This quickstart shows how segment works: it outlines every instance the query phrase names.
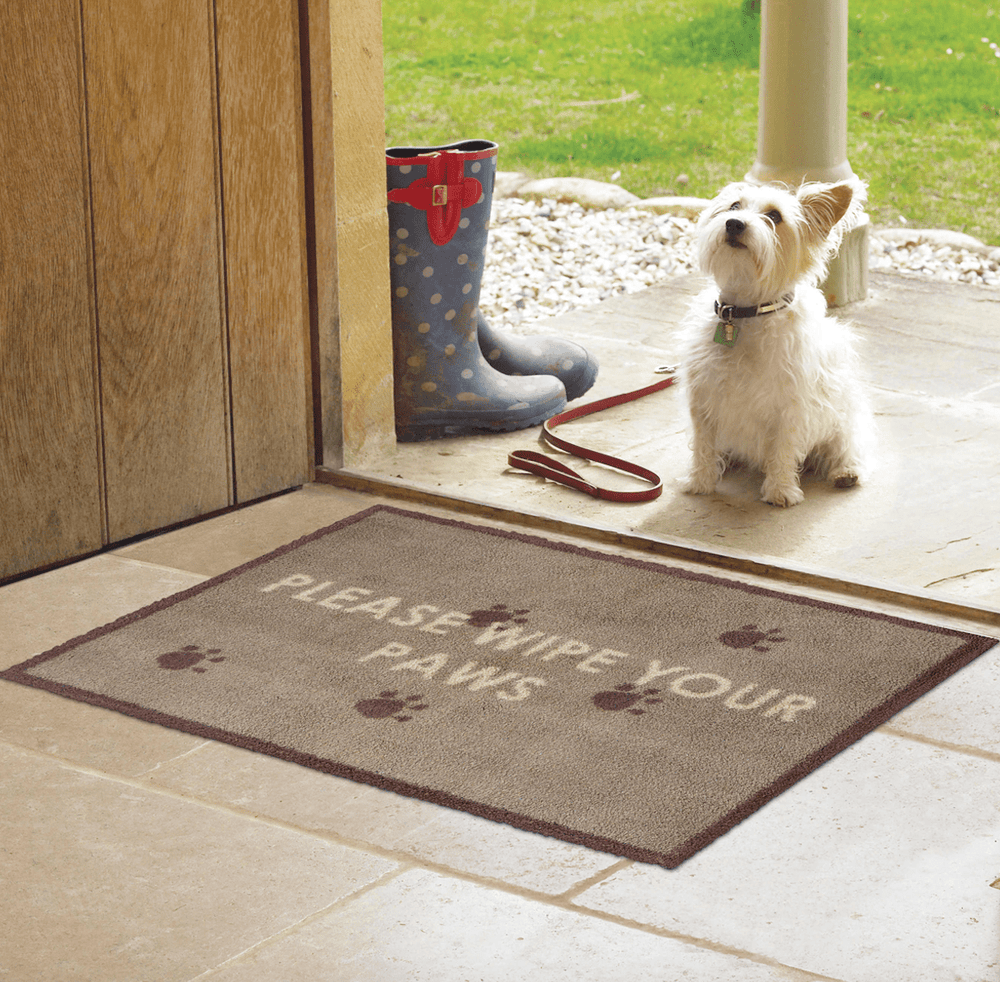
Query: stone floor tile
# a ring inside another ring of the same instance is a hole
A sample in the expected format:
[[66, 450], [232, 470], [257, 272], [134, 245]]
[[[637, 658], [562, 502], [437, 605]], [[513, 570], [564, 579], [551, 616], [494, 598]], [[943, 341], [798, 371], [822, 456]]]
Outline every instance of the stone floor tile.
[[887, 724], [890, 731], [908, 733], [958, 746], [970, 748], [1000, 755], [1000, 724], [997, 711], [997, 694], [1000, 690], [1000, 643], [895, 716]]
[[224, 803], [313, 832], [329, 834], [399, 852], [419, 862], [436, 865], [547, 894], [558, 895], [619, 862], [618, 858], [444, 807], [353, 782], [242, 749], [211, 742], [195, 752], [161, 766], [148, 776], [155, 784], [210, 801]]
[[185, 982], [339, 901], [397, 867], [384, 859], [176, 797], [94, 775], [15, 748], [0, 746], [0, 879], [0, 938], [4, 939], [1, 976], [22, 982]]
[[246, 506], [219, 516], [138, 541], [114, 550], [114, 555], [178, 568], [211, 576], [227, 571], [376, 503], [376, 499], [328, 486], [314, 484]]
[[1000, 893], [989, 888], [1000, 871], [1000, 764], [877, 732], [854, 745], [672, 872], [639, 863], [593, 886], [574, 900], [578, 905], [715, 943], [753, 951], [800, 969], [857, 982], [993, 982], [1000, 977]]
[[211, 974], [204, 982], [399, 982], [604, 982], [619, 978], [637, 982], [804, 982], [814, 976], [667, 938], [423, 870], [411, 870]]
[[204, 739], [132, 718], [119, 713], [61, 697], [45, 691], [0, 680], [0, 740], [83, 766], [97, 769], [113, 775], [135, 777], [205, 743]]
[[127, 561], [107, 554], [96, 556], [0, 587], [0, 669], [6, 669], [30, 657], [142, 607], [203, 581], [205, 576], [138, 562]]

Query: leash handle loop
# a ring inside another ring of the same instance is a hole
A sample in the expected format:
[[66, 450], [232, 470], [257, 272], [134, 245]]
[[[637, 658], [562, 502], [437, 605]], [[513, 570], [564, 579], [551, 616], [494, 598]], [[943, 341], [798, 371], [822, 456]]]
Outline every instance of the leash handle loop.
[[662, 480], [655, 472], [637, 464], [575, 444], [551, 432], [557, 426], [643, 397], [671, 386], [677, 379], [674, 375], [637, 390], [602, 399], [565, 411], [550, 418], [543, 424], [543, 433], [547, 442], [576, 456], [605, 465], [649, 482], [652, 487], [638, 491], [621, 491], [600, 487], [585, 480], [576, 472], [556, 459], [539, 452], [521, 450], [508, 454], [508, 466], [529, 472], [604, 500], [619, 502], [637, 502], [655, 500], [662, 492]]

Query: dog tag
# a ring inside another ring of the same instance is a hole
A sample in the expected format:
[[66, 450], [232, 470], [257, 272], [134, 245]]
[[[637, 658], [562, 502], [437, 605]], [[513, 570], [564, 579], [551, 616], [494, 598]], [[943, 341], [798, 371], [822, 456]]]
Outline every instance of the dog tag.
[[738, 335], [738, 328], [731, 322], [724, 322], [720, 321], [718, 325], [714, 338], [715, 342], [731, 347], [735, 342]]

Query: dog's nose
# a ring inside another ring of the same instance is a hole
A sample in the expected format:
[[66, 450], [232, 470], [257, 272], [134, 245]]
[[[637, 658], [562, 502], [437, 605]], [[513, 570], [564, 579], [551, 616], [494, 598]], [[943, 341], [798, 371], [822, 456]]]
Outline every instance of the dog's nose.
[[737, 236], [746, 230], [746, 224], [742, 220], [735, 218], [729, 218], [726, 223], [726, 230], [728, 235], [733, 236]]

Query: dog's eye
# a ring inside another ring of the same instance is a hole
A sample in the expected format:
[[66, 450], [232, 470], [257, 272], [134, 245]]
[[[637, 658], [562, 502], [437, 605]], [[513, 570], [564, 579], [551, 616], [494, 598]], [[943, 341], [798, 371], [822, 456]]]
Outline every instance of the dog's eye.
[[730, 206], [729, 210], [731, 211], [735, 210], [739, 210], [741, 206], [741, 201], [736, 201]]
[[781, 223], [783, 220], [781, 213], [776, 209], [772, 209], [766, 213], [765, 217], [771, 220], [775, 226]]

